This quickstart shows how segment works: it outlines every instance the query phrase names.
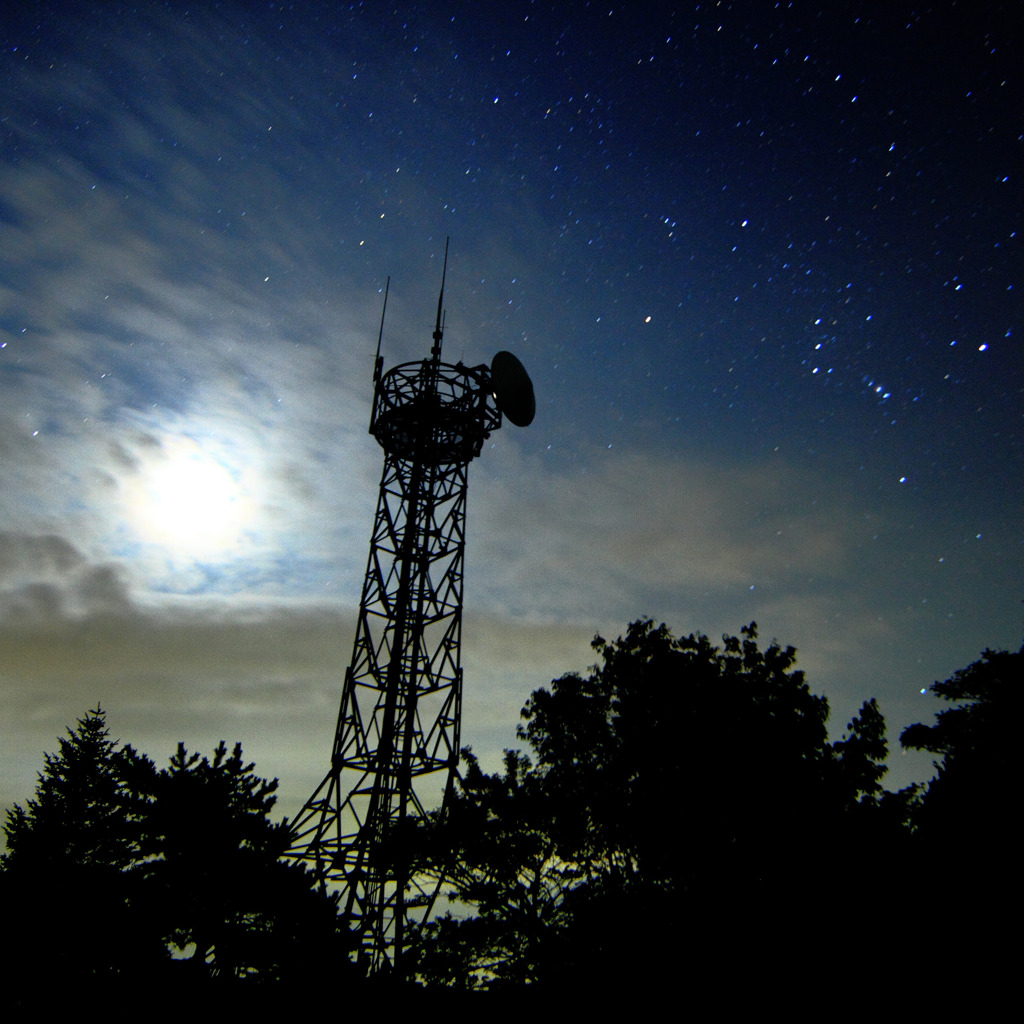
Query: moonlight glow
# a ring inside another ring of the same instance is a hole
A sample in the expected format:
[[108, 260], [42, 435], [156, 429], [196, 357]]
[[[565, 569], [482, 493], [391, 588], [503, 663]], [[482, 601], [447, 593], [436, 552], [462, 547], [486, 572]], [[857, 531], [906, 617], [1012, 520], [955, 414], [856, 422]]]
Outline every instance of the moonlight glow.
[[159, 452], [149, 457], [129, 490], [128, 514], [132, 528], [143, 541], [162, 546], [174, 557], [202, 561], [226, 561], [236, 553], [254, 519], [255, 503], [243, 485], [240, 473], [191, 438], [183, 437], [166, 441]]

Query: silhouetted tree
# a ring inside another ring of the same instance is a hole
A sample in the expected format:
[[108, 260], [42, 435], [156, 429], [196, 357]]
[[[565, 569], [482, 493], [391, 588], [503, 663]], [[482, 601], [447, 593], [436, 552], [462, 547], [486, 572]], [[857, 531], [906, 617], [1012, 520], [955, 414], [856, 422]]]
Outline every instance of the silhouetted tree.
[[278, 782], [257, 777], [252, 763], [244, 764], [240, 744], [229, 755], [222, 741], [211, 759], [189, 753], [181, 743], [166, 770], [152, 774], [142, 795], [145, 811], [139, 871], [162, 935], [181, 951], [189, 952], [188, 963], [203, 975], [276, 978], [295, 970], [298, 951], [317, 960], [333, 951], [339, 955], [335, 901], [321, 895], [303, 866], [279, 860], [291, 841], [287, 823], [270, 821]]
[[46, 992], [46, 979], [58, 978], [67, 983], [105, 981], [132, 976], [163, 955], [163, 944], [151, 931], [139, 929], [137, 880], [130, 868], [139, 861], [139, 818], [123, 773], [129, 754], [109, 738], [102, 710], [90, 711], [60, 743], [58, 754], [47, 754], [34, 798], [8, 811], [5, 829], [8, 851], [0, 860], [0, 900], [4, 908], [3, 963], [10, 976], [21, 983], [12, 996], [30, 1000]]
[[516, 751], [505, 751], [503, 773], [484, 774], [470, 749], [463, 750], [464, 768], [460, 782], [460, 796], [427, 831], [421, 849], [422, 861], [445, 869], [446, 880], [461, 902], [473, 906], [477, 914], [464, 920], [444, 917], [428, 925], [418, 951], [418, 973], [426, 982], [461, 988], [535, 982], [549, 954], [547, 947], [553, 934], [566, 926], [565, 896], [579, 879], [579, 866], [563, 860], [558, 849], [556, 810], [541, 774], [534, 770], [528, 758]]
[[603, 661], [588, 676], [566, 675], [530, 696], [518, 735], [531, 746], [536, 762], [508, 753], [503, 775], [487, 776], [469, 755], [463, 785], [446, 818], [434, 817], [428, 842], [455, 851], [452, 891], [476, 913], [465, 921], [447, 917], [427, 926], [421, 951], [423, 977], [443, 984], [524, 980], [558, 984], [589, 978], [605, 986], [628, 977], [637, 985], [677, 980], [681, 967], [705, 972], [741, 961], [749, 965], [769, 961], [784, 942], [803, 946], [814, 956], [822, 899], [840, 898], [853, 870], [860, 885], [873, 876], [872, 867], [855, 861], [859, 838], [883, 819], [878, 813], [886, 748], [883, 719], [874, 701], [867, 702], [840, 742], [828, 742], [826, 699], [810, 693], [790, 647], [758, 648], [754, 623], [717, 646], [700, 633], [676, 640], [668, 629], [643, 619], [612, 644], [597, 636], [593, 645]]
[[211, 760], [179, 748], [167, 769], [158, 772], [150, 759], [111, 740], [99, 707], [78, 721], [55, 755], [47, 755], [35, 797], [8, 812], [5, 828], [8, 850], [0, 863], [0, 894], [4, 898], [4, 969], [22, 980], [21, 997], [33, 1001], [46, 992], [45, 982], [105, 984], [133, 990], [156, 984], [247, 978], [267, 981], [295, 979], [332, 960], [335, 972], [346, 967], [334, 901], [322, 895], [304, 869], [278, 860], [287, 843], [287, 826], [269, 821], [277, 784], [257, 777], [237, 746], [230, 756], [222, 742]]
[[99, 707], [78, 721], [76, 730], [68, 729], [68, 736], [59, 740], [59, 754], [47, 754], [34, 799], [29, 799], [23, 808], [19, 804], [8, 811], [6, 824], [7, 850], [2, 859], [5, 869], [68, 862], [120, 871], [133, 863], [138, 856], [134, 818], [124, 778], [124, 767], [127, 751], [121, 751], [109, 737], [103, 712]]
[[1022, 772], [1018, 736], [1024, 701], [1024, 648], [1016, 653], [985, 651], [980, 660], [955, 673], [949, 680], [932, 684], [930, 692], [953, 705], [939, 712], [933, 725], [914, 724], [902, 731], [901, 742], [904, 747], [928, 751], [940, 757], [935, 763], [937, 774], [927, 788], [913, 821], [918, 829], [954, 837], [974, 835], [1016, 834], [1016, 828], [1005, 808], [1019, 795]]
[[979, 660], [929, 689], [951, 705], [938, 713], [934, 725], [912, 724], [900, 735], [903, 746], [937, 754], [936, 775], [910, 807], [913, 828], [912, 885], [904, 895], [903, 913], [927, 934], [941, 936], [948, 956], [964, 968], [997, 973], [1012, 953], [1004, 938], [1007, 922], [1016, 919], [1022, 909], [1017, 815], [1024, 778], [1018, 735], [1024, 706], [1024, 646], [1016, 653], [986, 650]]

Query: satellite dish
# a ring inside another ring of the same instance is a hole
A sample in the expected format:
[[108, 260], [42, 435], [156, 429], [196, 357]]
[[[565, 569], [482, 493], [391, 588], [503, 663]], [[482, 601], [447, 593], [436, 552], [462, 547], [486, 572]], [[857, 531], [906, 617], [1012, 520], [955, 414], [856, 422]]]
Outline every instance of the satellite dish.
[[521, 427], [528, 426], [534, 419], [536, 409], [534, 392], [532, 382], [521, 362], [511, 352], [500, 351], [493, 357], [491, 365], [492, 388], [499, 410], [515, 425]]

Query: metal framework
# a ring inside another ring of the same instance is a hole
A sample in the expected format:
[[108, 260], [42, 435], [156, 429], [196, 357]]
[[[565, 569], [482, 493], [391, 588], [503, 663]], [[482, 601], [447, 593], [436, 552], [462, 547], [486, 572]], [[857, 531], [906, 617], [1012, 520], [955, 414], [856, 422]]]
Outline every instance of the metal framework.
[[374, 401], [370, 431], [385, 450], [385, 458], [351, 663], [346, 673], [329, 772], [293, 822], [294, 840], [289, 855], [312, 864], [323, 885], [340, 889], [340, 907], [359, 943], [358, 955], [370, 974], [399, 970], [410, 918], [428, 916], [441, 880], [421, 878], [411, 868], [405, 838], [413, 819], [447, 798], [459, 757], [462, 684], [460, 654], [468, 465], [491, 432], [501, 426], [503, 416], [493, 403], [490, 368], [441, 363], [441, 300], [430, 359], [402, 364], [383, 375], [379, 344], [374, 373]]

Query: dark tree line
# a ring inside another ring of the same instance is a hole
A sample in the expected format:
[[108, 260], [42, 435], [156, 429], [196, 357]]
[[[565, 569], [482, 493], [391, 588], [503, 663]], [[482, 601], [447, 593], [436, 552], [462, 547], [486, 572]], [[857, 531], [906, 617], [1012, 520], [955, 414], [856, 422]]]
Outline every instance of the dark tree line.
[[344, 964], [345, 954], [333, 899], [321, 894], [303, 867], [280, 859], [290, 840], [287, 824], [270, 821], [277, 784], [258, 777], [237, 745], [230, 755], [222, 741], [211, 758], [188, 753], [182, 744], [164, 770], [129, 746], [120, 746], [110, 738], [102, 710], [90, 711], [60, 742], [58, 753], [47, 755], [34, 798], [8, 812], [5, 828], [7, 845], [0, 872], [0, 903], [3, 907], [3, 966], [15, 983], [6, 1005], [38, 1006], [50, 985], [88, 984], [132, 993], [231, 986], [240, 982], [297, 981], [323, 963]]
[[955, 954], [955, 970], [968, 978], [979, 993], [1015, 982], [1019, 972], [1018, 924], [1023, 907], [1019, 839], [1022, 779], [1021, 714], [1024, 709], [1024, 645], [1018, 653], [985, 651], [980, 659], [943, 682], [935, 682], [930, 690], [947, 704], [932, 725], [914, 724], [903, 731], [901, 741], [905, 747], [935, 754], [936, 777], [925, 787], [916, 787], [910, 807], [911, 842], [907, 876], [911, 893], [902, 906], [903, 919], [921, 933], [950, 940], [932, 945], [930, 964]]
[[1024, 689], [1024, 653], [992, 652], [931, 690], [950, 704], [933, 726], [911, 725], [901, 736], [902, 746], [936, 754], [934, 781], [891, 794], [882, 788], [887, 748], [884, 719], [874, 699], [865, 703], [837, 742], [827, 739], [828, 701], [811, 693], [789, 647], [758, 648], [754, 623], [718, 646], [700, 633], [676, 639], [665, 626], [638, 620], [615, 642], [593, 641], [600, 660], [586, 677], [571, 673], [536, 691], [523, 709], [518, 735], [531, 752], [506, 751], [503, 771], [487, 775], [467, 749], [457, 801], [422, 826], [424, 868], [445, 872], [460, 910], [427, 924], [418, 950], [420, 975], [433, 984], [495, 989], [527, 983], [608, 993], [642, 986], [726, 992], [743, 985], [768, 992], [786, 978], [800, 988], [826, 990], [839, 980], [887, 973], [893, 984], [912, 986], [915, 969], [933, 973], [937, 957], [950, 957], [977, 982], [995, 979], [1010, 954], [1004, 919], [1015, 919], [1021, 908], [1016, 834], [1021, 776], [1018, 735]]
[[[665, 626], [638, 620], [615, 642], [594, 638], [598, 662], [587, 675], [568, 674], [531, 694], [517, 734], [529, 752], [506, 751], [502, 770], [487, 774], [467, 748], [455, 801], [417, 825], [412, 838], [416, 870], [445, 876], [456, 910], [419, 928], [410, 963], [420, 983], [439, 989], [604, 992], [662, 988], [762, 992], [787, 981], [803, 986], [889, 971], [909, 978], [933, 956], [929, 942], [942, 935], [943, 953], [980, 976], [1002, 961], [1001, 919], [1020, 910], [1015, 837], [1020, 775], [1018, 744], [1024, 653], [990, 652], [931, 690], [949, 704], [931, 726], [911, 725], [900, 738], [904, 746], [934, 753], [937, 773], [931, 783], [891, 794], [882, 788], [887, 750], [884, 719], [874, 699], [866, 702], [836, 742], [827, 737], [828, 701], [811, 693], [790, 647], [759, 647], [754, 623], [717, 645], [699, 633], [677, 639]], [[89, 712], [47, 758], [34, 798], [8, 812], [0, 891], [5, 917], [3, 963], [27, 987], [53, 977], [131, 987], [188, 983], [202, 988], [269, 983], [289, 993], [312, 979], [357, 985], [333, 899], [321, 894], [303, 867], [279, 859], [290, 842], [288, 825], [270, 820], [275, 788], [221, 743], [210, 759], [180, 748], [166, 769], [109, 738], [102, 711]]]
[[[469, 917], [450, 915], [427, 925], [418, 968], [429, 982], [459, 986], [539, 984], [654, 985], [731, 970], [739, 960], [758, 970], [773, 970], [780, 944], [816, 957], [823, 898], [840, 898], [865, 877], [839, 878], [864, 847], [899, 835], [899, 815], [885, 805], [881, 784], [887, 750], [882, 716], [873, 700], [866, 703], [839, 742], [828, 742], [826, 700], [809, 691], [792, 648], [758, 647], [753, 624], [718, 647], [699, 634], [677, 639], [663, 626], [640, 620], [612, 644], [598, 637], [593, 645], [601, 660], [588, 676], [566, 675], [534, 693], [523, 710], [519, 735], [532, 753], [506, 752], [503, 771], [489, 776], [466, 750], [460, 796], [446, 813], [425, 824], [424, 851], [436, 870], [451, 856], [447, 872], [455, 898], [475, 912]], [[853, 933], [841, 937], [844, 957], [856, 952]]]

